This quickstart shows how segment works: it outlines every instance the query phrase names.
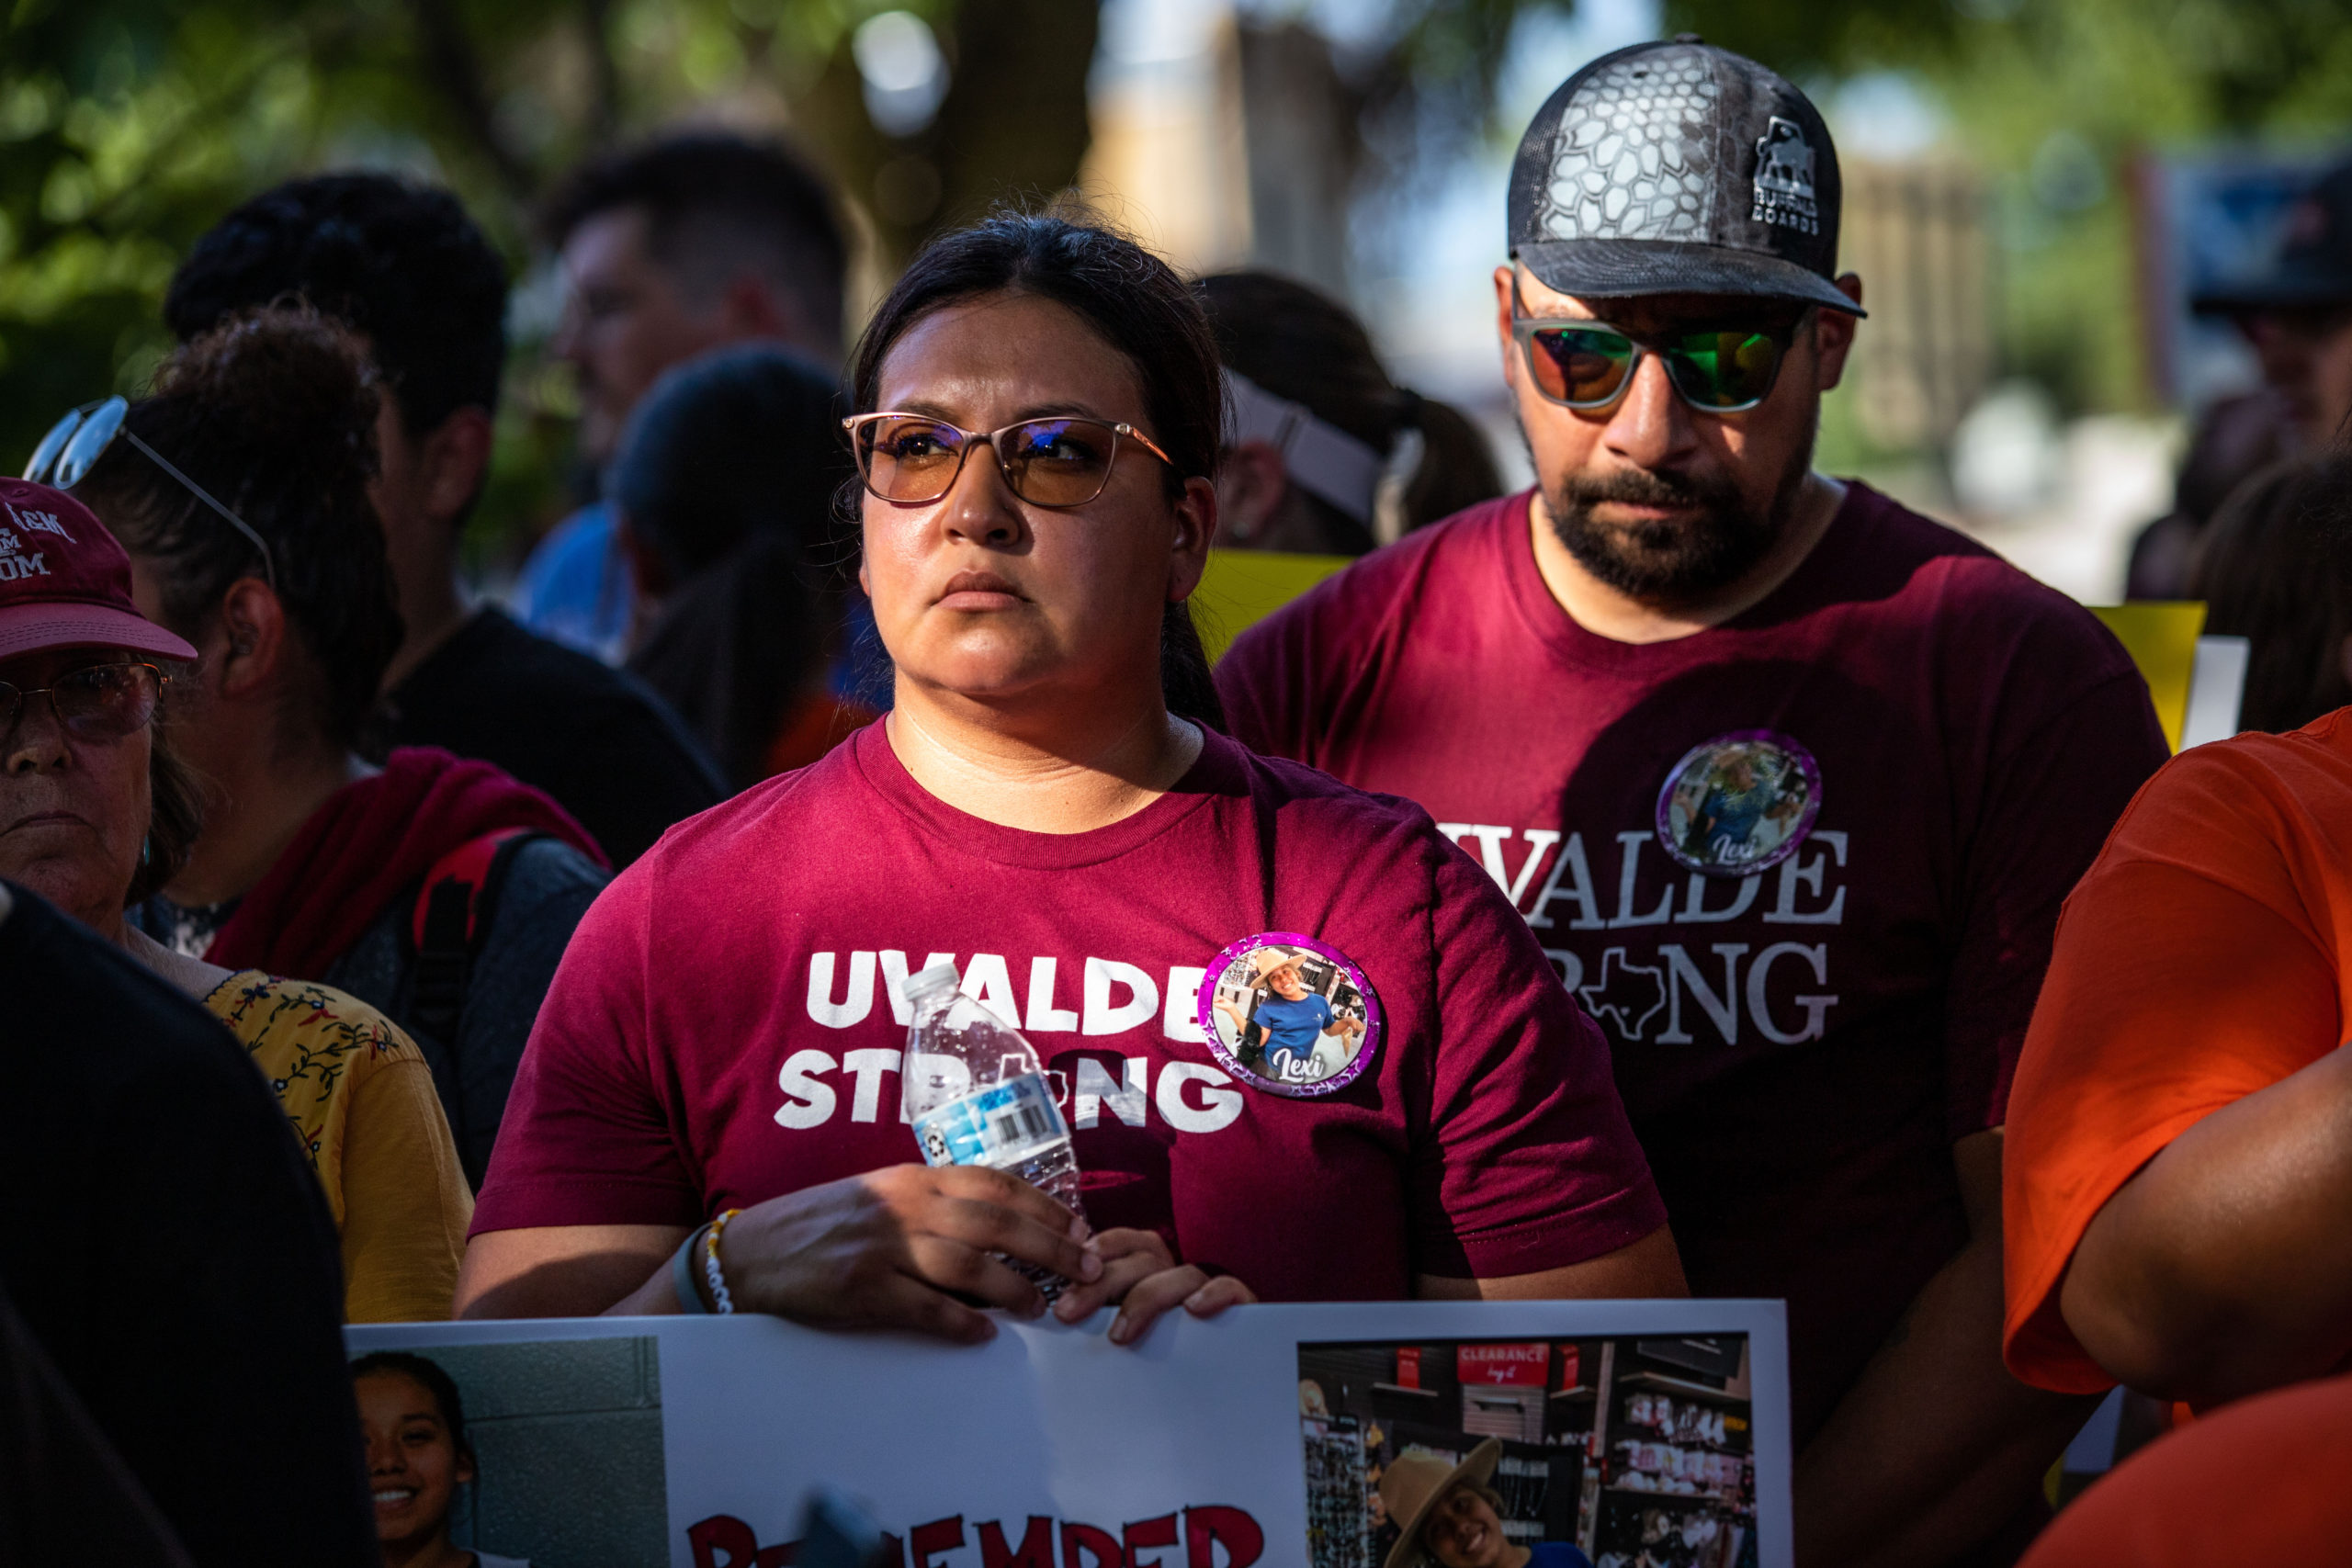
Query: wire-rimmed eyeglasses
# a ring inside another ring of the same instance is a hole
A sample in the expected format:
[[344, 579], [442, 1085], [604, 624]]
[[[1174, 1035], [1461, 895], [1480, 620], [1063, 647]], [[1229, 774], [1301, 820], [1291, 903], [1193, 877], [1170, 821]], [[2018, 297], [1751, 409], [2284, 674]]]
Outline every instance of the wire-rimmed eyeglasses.
[[1130, 424], [1071, 416], [1045, 417], [1019, 422], [992, 432], [968, 432], [942, 420], [907, 412], [881, 412], [844, 419], [864, 485], [875, 496], [896, 504], [917, 505], [937, 501], [949, 493], [973, 447], [989, 445], [1009, 489], [1021, 500], [1046, 509], [1069, 509], [1095, 501], [1108, 485], [1122, 441], [1131, 441], [1171, 468], [1175, 463], [1162, 448]]
[[0, 681], [0, 742], [12, 736], [28, 699], [46, 694], [61, 728], [78, 738], [90, 740], [117, 740], [145, 727], [153, 716], [169, 677], [153, 664], [133, 661], [93, 664], [59, 675], [49, 687], [26, 689]]

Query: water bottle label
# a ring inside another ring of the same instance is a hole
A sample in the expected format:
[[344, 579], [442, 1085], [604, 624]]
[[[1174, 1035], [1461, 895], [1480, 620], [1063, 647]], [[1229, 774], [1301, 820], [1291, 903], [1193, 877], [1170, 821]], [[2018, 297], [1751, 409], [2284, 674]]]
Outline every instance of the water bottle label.
[[1026, 1074], [933, 1108], [914, 1121], [914, 1130], [927, 1164], [933, 1167], [977, 1164], [1003, 1168], [1069, 1137], [1069, 1130], [1041, 1074]]

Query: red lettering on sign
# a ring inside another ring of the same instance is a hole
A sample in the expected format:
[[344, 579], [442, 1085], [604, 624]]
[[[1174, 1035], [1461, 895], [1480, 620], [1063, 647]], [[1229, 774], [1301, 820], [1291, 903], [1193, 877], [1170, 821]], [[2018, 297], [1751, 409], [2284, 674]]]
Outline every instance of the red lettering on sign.
[[[1119, 1539], [1094, 1526], [1073, 1521], [1065, 1523], [1062, 1529], [1062, 1568], [1125, 1568], [1125, 1553]], [[1078, 1553], [1086, 1552], [1091, 1561], [1082, 1564]]]
[[[1250, 1568], [1263, 1552], [1264, 1532], [1253, 1517], [1242, 1509], [1223, 1506], [1207, 1506], [1184, 1509], [1183, 1515], [1187, 1568]], [[1216, 1562], [1213, 1550], [1221, 1544], [1227, 1554], [1223, 1564]]]
[[1163, 1568], [1162, 1561], [1156, 1554], [1148, 1561], [1139, 1554], [1147, 1549], [1176, 1546], [1180, 1540], [1177, 1516], [1173, 1513], [1151, 1519], [1125, 1524], [1123, 1529], [1125, 1568]]
[[[1264, 1530], [1248, 1511], [1227, 1506], [1202, 1506], [1125, 1525], [1121, 1536], [1082, 1521], [1059, 1522], [1060, 1568], [1178, 1568], [1174, 1559], [1159, 1552], [1182, 1545], [1184, 1568], [1253, 1568], [1264, 1552]], [[732, 1516], [716, 1515], [687, 1527], [687, 1536], [695, 1568], [794, 1568], [802, 1542], [794, 1540], [761, 1546], [752, 1526]], [[1002, 1523], [978, 1520], [972, 1527], [984, 1568], [1056, 1568], [1055, 1517], [1029, 1516], [1018, 1547], [1009, 1546]], [[899, 1568], [950, 1568], [937, 1557], [967, 1546], [966, 1516], [956, 1515], [915, 1526], [907, 1540], [884, 1533], [878, 1561]]]
[[913, 1568], [940, 1568], [933, 1561], [933, 1554], [956, 1550], [966, 1543], [961, 1514], [917, 1526], [911, 1530], [909, 1543], [913, 1558]]
[[1019, 1548], [1008, 1551], [1002, 1527], [996, 1521], [983, 1522], [977, 1527], [983, 1568], [1055, 1568], [1053, 1558], [1054, 1520], [1048, 1517], [1031, 1516]]
[[687, 1535], [696, 1568], [753, 1568], [760, 1554], [756, 1534], [749, 1524], [729, 1515], [713, 1516], [688, 1527]]

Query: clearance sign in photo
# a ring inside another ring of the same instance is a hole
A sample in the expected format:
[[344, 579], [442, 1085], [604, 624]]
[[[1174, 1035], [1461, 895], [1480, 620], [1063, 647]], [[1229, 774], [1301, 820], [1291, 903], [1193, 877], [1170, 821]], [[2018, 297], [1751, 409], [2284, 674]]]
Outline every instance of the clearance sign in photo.
[[[1631, 1347], [1698, 1336], [1746, 1346], [1736, 1391], [1753, 1423], [1751, 1460], [1738, 1483], [1763, 1568], [1791, 1565], [1785, 1329], [1779, 1302], [1676, 1301], [1259, 1305], [1201, 1323], [1177, 1314], [1130, 1349], [1106, 1342], [1107, 1314], [1078, 1327], [1001, 1319], [989, 1344], [963, 1348], [897, 1334], [835, 1334], [757, 1316], [358, 1325], [345, 1331], [352, 1357], [395, 1349], [435, 1360], [461, 1390], [476, 1476], [449, 1505], [457, 1544], [540, 1568], [588, 1568], [666, 1562], [675, 1568], [783, 1568], [795, 1562], [808, 1499], [820, 1487], [848, 1495], [886, 1532], [889, 1560], [905, 1568], [1331, 1568], [1366, 1550], [1371, 1537], [1333, 1532], [1332, 1506], [1377, 1520], [1371, 1498], [1333, 1497], [1329, 1457], [1345, 1413], [1302, 1370], [1362, 1345], [1385, 1386], [1407, 1345], [1453, 1344], [1450, 1384], [1542, 1391], [1556, 1346], [1600, 1337]], [[1586, 1461], [1600, 1496], [1611, 1456]]]

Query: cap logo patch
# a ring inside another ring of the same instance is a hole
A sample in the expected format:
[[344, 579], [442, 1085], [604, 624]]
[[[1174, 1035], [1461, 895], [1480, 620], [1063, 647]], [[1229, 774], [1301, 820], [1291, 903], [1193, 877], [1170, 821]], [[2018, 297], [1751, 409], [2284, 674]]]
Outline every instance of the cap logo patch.
[[22, 554], [23, 546], [19, 535], [0, 527], [0, 581], [9, 581], [35, 575], [52, 575], [45, 564], [43, 553]]
[[[10, 518], [20, 527], [32, 531], [50, 533], [73, 544], [72, 536], [63, 528], [53, 513], [29, 509], [17, 509], [13, 503], [0, 502], [6, 509]], [[12, 544], [4, 547], [12, 548], [17, 547]]]
[[1710, 228], [1714, 159], [1710, 122], [1721, 93], [1705, 56], [1696, 49], [1662, 49], [1605, 67], [1580, 87], [1564, 111], [1557, 130], [1538, 225], [1551, 240], [1705, 241]]
[[1792, 228], [1808, 235], [1819, 232], [1815, 180], [1815, 154], [1796, 122], [1776, 116], [1770, 118], [1767, 132], [1757, 143], [1758, 164], [1753, 182], [1752, 220]]

